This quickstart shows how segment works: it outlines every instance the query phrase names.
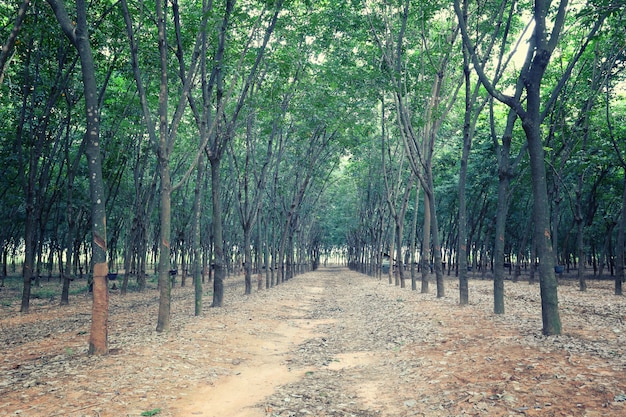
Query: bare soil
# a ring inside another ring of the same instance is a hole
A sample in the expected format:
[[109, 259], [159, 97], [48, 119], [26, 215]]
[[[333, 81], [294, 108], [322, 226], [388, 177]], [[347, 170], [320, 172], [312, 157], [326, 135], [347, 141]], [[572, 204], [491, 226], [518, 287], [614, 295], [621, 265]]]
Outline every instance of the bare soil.
[[75, 296], [68, 307], [59, 307], [56, 299], [35, 299], [30, 314], [20, 314], [15, 305], [9, 306], [7, 290], [0, 293], [0, 416], [203, 416], [207, 417], [354, 416], [626, 416], [626, 298], [613, 296], [612, 281], [590, 281], [588, 292], [580, 293], [574, 285], [564, 280], [559, 288], [563, 336], [543, 337], [538, 284], [506, 282], [506, 315], [492, 315], [492, 281], [471, 280], [469, 306], [459, 306], [457, 281], [446, 281], [446, 298], [422, 293], [341, 268], [328, 268], [302, 275], [276, 287], [244, 296], [240, 278], [230, 278], [236, 284], [228, 286], [223, 309], [205, 308], [201, 317], [193, 317], [193, 288], [173, 289], [172, 329], [164, 335], [155, 333], [158, 292], [154, 290], [122, 296], [112, 291], [109, 339], [111, 353], [103, 357], [86, 356], [91, 304], [88, 295]]

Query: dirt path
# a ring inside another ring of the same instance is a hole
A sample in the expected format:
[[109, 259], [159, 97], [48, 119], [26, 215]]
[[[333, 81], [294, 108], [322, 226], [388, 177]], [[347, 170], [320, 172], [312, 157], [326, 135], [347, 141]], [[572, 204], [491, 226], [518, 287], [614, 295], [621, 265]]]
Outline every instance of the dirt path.
[[471, 306], [459, 307], [455, 281], [447, 282], [447, 297], [436, 299], [434, 294], [422, 294], [343, 269], [331, 268], [303, 275], [271, 289], [244, 296], [239, 285], [228, 289], [225, 308], [204, 310], [203, 317], [192, 317], [192, 288], [174, 288], [172, 330], [164, 336], [154, 333], [155, 293], [112, 295], [110, 340], [112, 355], [96, 359], [85, 355], [90, 300], [78, 299], [66, 310], [42, 302], [26, 317], [6, 308], [0, 312], [0, 416], [134, 416], [185, 417], [390, 416], [626, 416], [625, 298], [612, 296], [609, 282], [592, 283], [585, 295], [565, 284], [559, 288], [565, 335], [551, 338], [541, 337], [538, 287], [507, 282], [506, 316], [491, 315], [491, 281], [470, 282]]
[[230, 362], [236, 366], [233, 374], [226, 377], [209, 386], [201, 386], [194, 390], [186, 397], [172, 404], [171, 412], [175, 415], [185, 416], [189, 415], [247, 417], [262, 417], [266, 415], [265, 410], [259, 408], [258, 404], [273, 393], [277, 387], [295, 382], [302, 377], [302, 369], [292, 372], [288, 358], [293, 350], [306, 340], [315, 336], [315, 327], [320, 324], [319, 320], [312, 321], [306, 317], [310, 312], [314, 303], [318, 302], [323, 294], [323, 288], [304, 284], [302, 288], [303, 293], [296, 300], [283, 298], [277, 303], [265, 303], [256, 306], [248, 321], [239, 322], [232, 333], [226, 328], [222, 347], [239, 346], [237, 357]]

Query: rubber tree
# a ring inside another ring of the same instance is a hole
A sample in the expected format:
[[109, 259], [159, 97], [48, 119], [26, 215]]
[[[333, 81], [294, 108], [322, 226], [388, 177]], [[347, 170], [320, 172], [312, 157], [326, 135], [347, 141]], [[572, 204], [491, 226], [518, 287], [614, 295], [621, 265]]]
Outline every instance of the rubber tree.
[[[63, 38], [50, 38], [43, 28], [47, 25], [53, 24], [46, 3], [41, 3], [31, 8], [33, 22], [21, 36], [21, 47], [15, 50], [15, 62], [20, 64], [20, 68], [11, 69], [12, 79], [22, 87], [13, 89], [19, 102], [9, 107], [12, 115], [5, 120], [5, 125], [11, 129], [7, 136], [9, 148], [15, 161], [15, 183], [21, 188], [22, 200], [20, 204], [24, 213], [23, 233], [24, 245], [24, 258], [22, 268], [23, 287], [20, 311], [25, 313], [29, 311], [30, 303], [31, 282], [38, 284], [38, 275], [36, 269], [37, 260], [41, 258], [40, 252], [44, 238], [41, 231], [45, 229], [44, 220], [45, 214], [49, 214], [54, 198], [59, 197], [59, 192], [47, 193], [54, 170], [62, 172], [61, 141], [55, 140], [62, 135], [68, 123], [54, 108], [62, 101], [62, 94], [73, 81], [74, 68], [79, 59], [73, 53], [74, 47]], [[53, 61], [48, 65], [43, 65], [49, 61]], [[35, 45], [43, 46], [38, 49]]]
[[[177, 0], [171, 3], [171, 19], [168, 13], [167, 2], [160, 0], [155, 1], [157, 40], [159, 62], [159, 91], [156, 118], [151, 111], [142, 70], [139, 64], [139, 42], [135, 35], [134, 23], [126, 0], [120, 2], [128, 38], [130, 53], [130, 59], [148, 136], [158, 161], [159, 187], [159, 202], [158, 275], [160, 295], [156, 330], [161, 333], [170, 329], [171, 299], [170, 258], [171, 244], [172, 193], [183, 185], [195, 169], [204, 147], [201, 145], [191, 152], [192, 157], [187, 161], [186, 168], [177, 180], [173, 182], [171, 167], [174, 149], [179, 129], [188, 101], [189, 95], [198, 66], [202, 36], [207, 24], [207, 15], [201, 21], [190, 53], [191, 57], [186, 62], [179, 30], [181, 21]], [[176, 51], [176, 61], [179, 65], [175, 73], [178, 81], [171, 80], [180, 87], [174, 111], [170, 115], [170, 77], [170, 59], [172, 46]], [[174, 27], [174, 45], [168, 42], [168, 25], [171, 21]]]
[[[422, 247], [422, 292], [428, 292], [428, 274], [430, 270], [431, 244], [432, 238], [432, 254], [437, 286], [437, 297], [446, 296], [442, 272], [441, 251], [432, 166], [436, 139], [443, 122], [456, 101], [457, 95], [462, 83], [462, 78], [457, 76], [452, 63], [458, 37], [458, 30], [444, 14], [438, 15], [440, 9], [437, 4], [419, 5], [412, 11], [410, 1], [405, 1], [397, 10], [392, 7], [384, 7], [380, 12], [383, 17], [376, 20], [383, 22], [381, 28], [372, 23], [372, 35], [380, 50], [384, 69], [389, 79], [397, 111], [397, 121], [400, 133], [405, 145], [410, 166], [424, 191], [424, 221]], [[418, 76], [422, 80], [415, 88], [421, 88], [421, 95], [417, 92], [407, 91], [406, 86], [410, 76]], [[408, 26], [410, 13], [419, 16], [419, 27]], [[419, 114], [420, 120], [418, 124], [414, 119], [415, 108], [419, 105], [424, 109]], [[406, 63], [407, 50], [417, 50]], [[421, 39], [420, 44], [410, 44], [408, 40]], [[434, 33], [429, 32], [433, 27], [437, 29]], [[395, 18], [396, 24], [390, 24]]]
[[281, 283], [290, 277], [292, 266], [287, 256], [291, 247], [288, 243], [296, 229], [299, 214], [303, 204], [305, 195], [309, 189], [317, 171], [323, 169], [321, 161], [325, 160], [324, 164], [328, 165], [327, 153], [331, 148], [330, 144], [336, 137], [336, 131], [328, 131], [326, 125], [319, 125], [308, 132], [308, 145], [294, 154], [295, 163], [291, 165], [289, 177], [283, 179], [289, 186], [286, 193], [279, 197], [282, 201], [282, 224], [278, 246], [277, 261], [278, 274], [277, 283]]
[[[268, 113], [257, 114], [256, 108], [249, 108], [246, 120], [246, 128], [243, 155], [238, 155], [233, 146], [229, 146], [229, 154], [232, 165], [230, 173], [236, 176], [236, 207], [243, 234], [245, 294], [250, 294], [252, 290], [252, 234], [264, 198], [269, 169], [273, 162], [274, 155], [277, 151], [277, 137], [281, 131], [280, 127], [283, 123], [298, 82], [298, 70], [296, 70], [295, 76], [287, 83], [280, 102], [276, 103], [271, 100], [262, 107], [272, 110]], [[260, 106], [262, 98], [257, 96], [266, 93], [262, 90], [251, 93], [254, 103]], [[268, 117], [269, 126], [261, 129], [259, 118]], [[265, 145], [258, 137], [258, 131], [268, 132]], [[271, 97], [280, 90], [274, 86], [271, 90]], [[259, 144], [265, 149], [264, 154], [256, 150]], [[275, 81], [281, 84], [285, 83], [285, 79], [279, 79]], [[259, 85], [264, 81], [260, 78]]]
[[80, 58], [83, 82], [86, 120], [85, 147], [88, 167], [90, 190], [91, 212], [92, 248], [93, 280], [93, 297], [92, 318], [88, 353], [100, 355], [108, 353], [108, 311], [109, 299], [107, 279], [108, 269], [107, 263], [105, 193], [102, 175], [102, 160], [100, 152], [100, 113], [98, 89], [96, 79], [96, 73], [87, 22], [87, 8], [84, 0], [76, 0], [76, 23], [72, 22], [62, 0], [48, 0], [63, 31], [78, 51]]
[[66, 266], [62, 269], [63, 283], [60, 305], [69, 305], [69, 290], [72, 279], [71, 271], [73, 259], [75, 255], [74, 251], [76, 235], [76, 212], [74, 208], [74, 181], [84, 149], [87, 141], [82, 141], [78, 152], [74, 155], [71, 150], [73, 144], [69, 130], [64, 139], [64, 147], [65, 163], [67, 167], [66, 190], [66, 209], [67, 231], [65, 246], [66, 250]]
[[[464, 148], [462, 157], [461, 180], [465, 176], [462, 172], [468, 168], [462, 166], [465, 158], [466, 147], [471, 146], [471, 140], [476, 126], [477, 118], [489, 102], [489, 124], [498, 163], [498, 196], [495, 223], [494, 264], [494, 313], [504, 314], [504, 269], [503, 265], [506, 225], [509, 201], [509, 186], [514, 174], [514, 168], [525, 152], [525, 147], [520, 151], [514, 163], [511, 160], [511, 146], [514, 128], [517, 117], [514, 111], [509, 111], [503, 133], [498, 134], [494, 114], [493, 100], [485, 101], [482, 97], [477, 104], [478, 95], [489, 97], [482, 92], [480, 80], [471, 79], [470, 68], [471, 61], [464, 41], [463, 55], [464, 59], [464, 70], [466, 82], [466, 107], [464, 127]], [[478, 35], [473, 40], [475, 48], [479, 42], [486, 52], [480, 64], [483, 69], [487, 65], [493, 65], [494, 71], [491, 82], [497, 83], [503, 76], [510, 65], [519, 45], [515, 44], [510, 52], [501, 46], [506, 45], [515, 34], [516, 2], [502, 2], [486, 20], [492, 25], [502, 29], [490, 34], [484, 34], [477, 28], [482, 24], [477, 20], [475, 29], [470, 32]], [[467, 283], [463, 274], [467, 274], [463, 259], [468, 250], [459, 248], [459, 274], [461, 297], [461, 302], [466, 301]], [[465, 224], [459, 214], [460, 244], [467, 246]], [[462, 12], [467, 22], [469, 2], [464, 1], [462, 5]], [[514, 93], [516, 97], [521, 95], [523, 85], [518, 82]], [[463, 198], [464, 191], [459, 188], [459, 199]], [[473, 91], [468, 87], [469, 83], [474, 83]], [[495, 60], [483, 60], [488, 57], [491, 59], [494, 54]], [[460, 213], [463, 211], [462, 204], [459, 204]], [[472, 14], [478, 13], [473, 9]]]
[[[224, 281], [226, 274], [224, 246], [224, 223], [223, 225], [221, 166], [224, 154], [230, 142], [235, 136], [238, 121], [256, 77], [280, 13], [283, 8], [283, 1], [279, 0], [270, 7], [261, 11], [253, 25], [253, 30], [242, 38], [233, 37], [241, 42], [240, 46], [227, 43], [235, 29], [232, 21], [236, 4], [236, 0], [228, 0], [225, 4], [217, 35], [216, 45], [211, 56], [208, 36], [202, 37], [201, 60], [212, 63], [210, 68], [206, 63], [201, 64], [202, 72], [202, 110], [193, 110], [201, 137], [207, 142], [206, 153], [210, 165], [212, 208], [212, 231], [214, 246], [213, 272], [214, 271], [212, 307], [223, 307]], [[225, 53], [229, 46], [233, 51], [242, 46], [241, 51], [232, 67], [226, 65], [228, 57]], [[249, 48], [255, 37], [261, 37], [260, 45], [253, 51]], [[246, 58], [250, 59], [252, 63], [245, 68]], [[233, 97], [235, 88], [239, 90], [238, 97]], [[233, 69], [233, 73], [227, 72], [228, 67]], [[210, 111], [214, 107], [215, 112]]]
[[[454, 7], [464, 41], [476, 73], [482, 84], [494, 98], [510, 107], [520, 119], [526, 136], [532, 177], [534, 236], [533, 242], [536, 246], [539, 257], [539, 270], [542, 307], [543, 335], [557, 335], [561, 333], [561, 322], [558, 307], [558, 299], [557, 282], [554, 269], [554, 258], [551, 238], [549, 204], [546, 179], [545, 152], [543, 147], [542, 124], [547, 112], [554, 104], [575, 63], [600, 27], [604, 18], [602, 16], [592, 24], [577, 53], [570, 61], [561, 78], [546, 97], [542, 91], [542, 82], [551, 59], [559, 43], [566, 20], [569, 4], [567, 0], [562, 0], [553, 5], [550, 1], [536, 0], [532, 3], [532, 17], [534, 24], [524, 65], [517, 75], [517, 83], [523, 83], [525, 95], [521, 97], [504, 93], [489, 78], [480, 65], [482, 58], [476, 49], [468, 31], [468, 27], [459, 0], [455, 0]], [[553, 20], [548, 25], [548, 18]]]
[[395, 284], [405, 288], [405, 277], [403, 257], [403, 246], [404, 224], [409, 200], [415, 181], [415, 175], [412, 170], [408, 169], [410, 175], [406, 175], [405, 155], [406, 149], [401, 141], [392, 141], [388, 132], [385, 108], [386, 104], [383, 99], [381, 106], [381, 151], [382, 170], [385, 188], [386, 199], [394, 229], [392, 233], [392, 238], [390, 244], [390, 255], [392, 259], [395, 255], [395, 272], [394, 268], [394, 262], [390, 262], [389, 275], [389, 281], [390, 285], [395, 274]]
[[[467, 52], [467, 48], [463, 47], [463, 67], [465, 90], [465, 107], [463, 127], [463, 141], [460, 165], [458, 188], [459, 210], [458, 218], [459, 222], [458, 257], [460, 305], [468, 304], [469, 300], [468, 277], [468, 267], [467, 262], [468, 254], [466, 188], [468, 164], [469, 156], [478, 118], [487, 103], [486, 96], [482, 91], [480, 83], [471, 79], [470, 62]], [[487, 51], [492, 51], [499, 37], [493, 36], [482, 40], [483, 46]], [[503, 62], [504, 50], [497, 55], [497, 64], [496, 78], [502, 75]], [[506, 9], [502, 6], [495, 25], [501, 25]], [[499, 265], [499, 258], [496, 245], [496, 258], [494, 283], [498, 281], [497, 276], [497, 269]], [[467, 17], [467, 2], [463, 2], [463, 13]], [[505, 40], [510, 27], [506, 25], [503, 37]], [[509, 18], [514, 11], [514, 7], [510, 7]], [[497, 292], [494, 284], [494, 297]]]
[[[578, 259], [577, 274], [580, 292], [587, 289], [585, 273], [584, 233], [586, 225], [592, 224], [595, 213], [593, 201], [596, 200], [599, 187], [611, 169], [612, 161], [602, 161], [597, 159], [606, 137], [596, 137], [592, 124], [599, 123], [595, 120], [603, 120], [596, 113], [603, 113], [599, 102], [602, 98], [602, 89], [610, 90], [609, 74], [613, 73], [617, 58], [622, 52], [624, 47], [604, 36], [599, 36], [595, 42], [594, 49], [590, 48], [581, 58], [578, 71], [575, 75], [575, 81], [560, 101], [567, 106], [558, 119], [554, 125], [563, 126], [562, 142], [571, 148], [572, 157], [568, 159], [568, 166], [572, 166], [570, 159], [576, 161], [576, 170], [568, 175], [559, 172], [555, 181], [562, 182], [563, 177], [571, 177], [571, 185], [564, 184], [572, 189], [574, 196], [569, 205], [572, 209], [573, 225], [576, 231], [576, 255]], [[566, 256], [567, 244], [563, 242], [563, 260]], [[570, 116], [572, 113], [579, 115], [572, 121]], [[610, 126], [610, 121], [606, 124]]]

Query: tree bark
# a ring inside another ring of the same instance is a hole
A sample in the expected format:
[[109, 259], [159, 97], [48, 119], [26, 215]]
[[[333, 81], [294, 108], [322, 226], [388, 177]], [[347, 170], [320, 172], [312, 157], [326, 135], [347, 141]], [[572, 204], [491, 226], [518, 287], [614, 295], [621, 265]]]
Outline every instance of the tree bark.
[[[68, 134], [65, 145], [65, 157], [68, 171], [67, 174], [67, 197], [66, 201], [67, 205], [66, 209], [67, 231], [65, 246], [66, 250], [66, 265], [60, 274], [63, 278], [63, 284], [60, 305], [69, 305], [69, 290], [72, 279], [72, 265], [74, 254], [76, 227], [76, 220], [73, 205], [73, 193], [75, 174], [84, 149], [85, 141], [81, 142], [81, 151], [76, 158], [72, 161], [70, 155], [70, 138]], [[61, 259], [58, 264], [61, 265]]]
[[411, 280], [411, 289], [416, 292], [417, 288], [416, 253], [417, 228], [418, 222], [418, 210], [420, 198], [420, 185], [418, 181], [416, 185], [416, 190], [415, 203], [412, 222], [411, 228], [410, 239], [410, 250], [411, 254], [410, 259], [411, 264], [410, 268]]
[[193, 260], [192, 268], [194, 288], [194, 313], [196, 317], [202, 314], [202, 294], [203, 290], [202, 281], [202, 264], [201, 259], [202, 255], [201, 234], [202, 203], [204, 187], [204, 172], [206, 169], [206, 161], [203, 153], [200, 157], [197, 168], [196, 183], [194, 191], [194, 201], [192, 221], [192, 244]]
[[431, 195], [429, 199], [432, 227], [431, 231], [433, 247], [433, 260], [436, 279], [437, 298], [441, 298], [445, 296], [445, 286], [443, 277], [442, 266], [441, 247], [439, 233], [438, 221], [435, 200], [434, 193], [433, 195], [434, 185], [432, 175], [432, 164], [428, 164], [427, 173]]
[[625, 278], [625, 246], [626, 212], [626, 165], [624, 168], [624, 182], [622, 198], [621, 218], [618, 228], [617, 246], [616, 249], [617, 253], [616, 260], [617, 261], [615, 279], [615, 295], [623, 295], [622, 285]]
[[221, 163], [220, 159], [210, 158], [211, 174], [211, 185], [213, 212], [212, 225], [213, 230], [214, 246], [213, 268], [214, 272], [213, 293], [213, 299], [211, 307], [223, 307], [224, 286], [223, 282], [225, 277], [224, 260], [224, 248], [221, 201], [220, 190], [221, 174], [220, 169]]
[[[504, 252], [506, 229], [506, 223], [508, 215], [509, 205], [509, 193], [510, 183], [512, 176], [512, 169], [510, 161], [510, 151], [514, 124], [517, 118], [517, 114], [511, 110], [508, 115], [507, 124], [504, 132], [502, 136], [502, 145], [497, 148], [498, 168], [498, 193], [495, 226], [495, 231], [494, 254], [495, 259], [494, 272], [494, 314], [505, 314], [504, 293]], [[494, 129], [492, 116], [492, 130]], [[498, 142], [497, 141], [494, 134], [494, 142]]]
[[171, 182], [169, 166], [169, 158], [160, 157], [159, 168], [161, 181], [160, 192], [160, 208], [159, 212], [160, 218], [159, 251], [158, 274], [158, 283], [160, 295], [159, 300], [159, 307], [157, 317], [157, 324], [156, 331], [161, 332], [168, 331], [170, 327], [171, 293], [170, 260], [171, 236]]
[[424, 209], [423, 230], [423, 234], [421, 256], [421, 269], [422, 267], [421, 276], [421, 293], [429, 293], [429, 281], [431, 252], [430, 247], [431, 215], [430, 195], [424, 191]]
[[534, 240], [539, 258], [539, 271], [543, 328], [543, 335], [557, 335], [561, 333], [561, 324], [558, 306], [558, 288], [554, 267], [554, 258], [550, 232], [549, 215], [549, 202], [548, 198], [543, 143], [541, 136], [540, 109], [540, 88], [541, 73], [531, 77], [526, 81], [527, 101], [527, 115], [523, 119], [522, 125], [526, 134], [530, 159], [533, 196]]

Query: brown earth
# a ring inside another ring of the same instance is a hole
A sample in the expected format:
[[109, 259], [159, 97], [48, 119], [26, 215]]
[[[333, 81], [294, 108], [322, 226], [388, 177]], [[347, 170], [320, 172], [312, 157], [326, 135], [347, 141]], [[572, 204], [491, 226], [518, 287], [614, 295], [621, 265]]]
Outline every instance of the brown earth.
[[506, 316], [492, 315], [491, 281], [470, 281], [470, 306], [459, 306], [456, 281], [446, 281], [447, 296], [441, 299], [340, 268], [330, 268], [297, 277], [272, 289], [244, 297], [240, 283], [228, 287], [223, 309], [205, 308], [202, 317], [193, 317], [193, 288], [173, 289], [172, 328], [166, 335], [155, 332], [158, 293], [154, 290], [122, 296], [112, 291], [109, 340], [112, 354], [104, 357], [86, 356], [91, 304], [87, 295], [75, 296], [70, 307], [59, 307], [55, 299], [34, 300], [31, 314], [19, 314], [9, 303], [7, 290], [0, 293], [0, 416], [205, 416], [209, 417], [340, 416], [626, 416], [625, 298], [613, 296], [611, 281], [591, 281], [585, 294], [566, 281], [558, 288], [564, 333], [556, 337], [542, 337], [538, 285], [506, 282]]

